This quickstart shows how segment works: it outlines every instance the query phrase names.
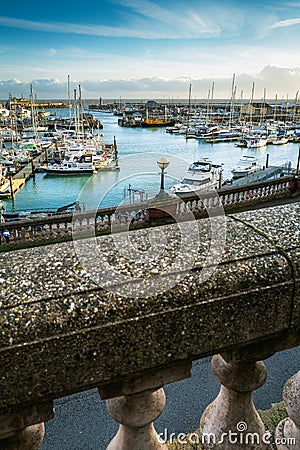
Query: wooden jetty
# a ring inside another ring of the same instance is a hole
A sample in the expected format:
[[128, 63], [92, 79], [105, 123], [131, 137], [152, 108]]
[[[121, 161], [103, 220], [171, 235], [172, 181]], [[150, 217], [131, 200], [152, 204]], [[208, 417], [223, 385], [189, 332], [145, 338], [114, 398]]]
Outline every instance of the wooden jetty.
[[25, 185], [29, 178], [34, 175], [37, 166], [39, 166], [46, 158], [46, 150], [37, 156], [33, 159], [22, 169], [13, 176], [10, 177], [0, 188], [0, 199], [12, 199], [19, 191]]

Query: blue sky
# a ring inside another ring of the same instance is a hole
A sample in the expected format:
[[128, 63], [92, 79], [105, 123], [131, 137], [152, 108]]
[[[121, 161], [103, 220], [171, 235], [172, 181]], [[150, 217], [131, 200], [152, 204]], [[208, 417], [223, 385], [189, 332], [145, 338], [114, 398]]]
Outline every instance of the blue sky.
[[176, 0], [105, 0], [45, 2], [29, 0], [25, 2], [17, 0], [11, 2], [2, 2], [0, 13], [0, 98], [7, 99], [9, 91], [13, 96], [28, 96], [30, 82], [38, 98], [67, 98], [67, 78], [69, 74], [74, 88], [80, 83], [84, 98], [166, 98], [187, 97], [189, 84], [192, 83], [192, 98], [206, 98], [214, 82], [214, 98], [230, 98], [232, 79], [235, 73], [236, 97], [250, 98], [253, 81], [255, 85], [255, 98], [262, 98], [265, 90], [267, 98], [275, 96], [294, 99], [300, 84], [300, 51], [299, 47], [300, 23], [300, 1], [256, 0], [249, 2], [233, 0], [226, 1]]

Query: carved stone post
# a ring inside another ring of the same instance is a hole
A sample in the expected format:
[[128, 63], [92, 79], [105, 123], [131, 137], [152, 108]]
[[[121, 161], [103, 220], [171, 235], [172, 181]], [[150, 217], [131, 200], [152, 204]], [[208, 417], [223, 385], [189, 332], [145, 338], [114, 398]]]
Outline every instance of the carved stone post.
[[276, 445], [278, 450], [294, 450], [300, 448], [300, 371], [286, 382], [283, 392], [283, 400], [289, 417], [280, 422], [276, 428], [275, 437]]
[[4, 450], [38, 450], [43, 440], [44, 434], [44, 421], [53, 418], [53, 407], [52, 402], [42, 404], [29, 406], [18, 411], [0, 415], [0, 448]]
[[154, 428], [153, 422], [163, 411], [165, 404], [165, 395], [162, 388], [155, 391], [145, 391], [134, 395], [124, 396], [113, 399], [107, 401], [108, 412], [120, 425], [118, 432], [107, 448], [107, 450], [167, 450], [167, 446], [159, 441], [159, 437]]
[[153, 424], [154, 420], [162, 413], [165, 405], [165, 395], [161, 386], [174, 381], [177, 381], [190, 376], [191, 363], [187, 362], [179, 365], [175, 364], [167, 368], [151, 372], [127, 379], [122, 382], [115, 385], [104, 386], [99, 388], [101, 398], [107, 399], [107, 405], [109, 413], [120, 425], [117, 433], [108, 446], [106, 450], [167, 450], [167, 447], [156, 431]]
[[43, 440], [44, 434], [44, 423], [37, 424], [27, 427], [22, 430], [15, 433], [12, 436], [2, 440], [0, 435], [0, 448], [4, 450], [38, 450]]
[[232, 450], [252, 449], [259, 450], [264, 450], [272, 448], [266, 443], [265, 436], [265, 428], [254, 406], [252, 398], [252, 392], [264, 384], [266, 377], [266, 370], [263, 362], [245, 361], [227, 363], [221, 355], [215, 355], [212, 360], [212, 372], [216, 378], [222, 385], [219, 393], [216, 399], [207, 407], [202, 416], [200, 424], [201, 441], [205, 449]]

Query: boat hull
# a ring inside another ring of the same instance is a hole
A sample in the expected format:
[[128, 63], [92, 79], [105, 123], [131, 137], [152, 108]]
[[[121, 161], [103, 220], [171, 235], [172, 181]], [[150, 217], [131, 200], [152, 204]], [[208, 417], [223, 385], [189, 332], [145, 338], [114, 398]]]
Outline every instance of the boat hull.
[[143, 127], [164, 127], [173, 126], [175, 123], [175, 121], [169, 121], [151, 120], [150, 119], [142, 122], [141, 125]]
[[206, 193], [212, 191], [216, 190], [219, 186], [219, 181], [216, 180], [216, 181], [208, 183], [200, 188], [196, 189], [183, 190], [177, 189], [172, 189], [171, 187], [171, 192], [177, 196], [181, 198], [188, 197], [194, 195], [201, 195]]
[[92, 169], [73, 170], [68, 170], [60, 169], [62, 170], [54, 169], [44, 169], [44, 172], [46, 172], [46, 174], [53, 175], [79, 175], [83, 174], [84, 175], [93, 174], [95, 171]]

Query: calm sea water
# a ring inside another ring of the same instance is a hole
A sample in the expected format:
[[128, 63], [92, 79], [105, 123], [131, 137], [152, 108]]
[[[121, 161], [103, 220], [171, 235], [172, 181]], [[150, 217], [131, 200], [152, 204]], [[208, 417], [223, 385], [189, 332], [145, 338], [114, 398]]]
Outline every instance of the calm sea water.
[[[231, 178], [231, 169], [243, 154], [249, 154], [257, 157], [260, 164], [264, 165], [268, 153], [270, 165], [278, 165], [290, 160], [295, 168], [297, 160], [299, 145], [292, 143], [282, 146], [274, 146], [270, 145], [262, 149], [243, 149], [236, 147], [234, 143], [228, 143], [208, 144], [196, 139], [187, 139], [182, 135], [174, 135], [167, 133], [164, 128], [127, 128], [118, 126], [117, 117], [107, 113], [93, 113], [103, 122], [103, 142], [112, 143], [115, 135], [117, 142], [121, 167], [119, 171], [100, 171], [95, 175], [67, 176], [53, 176], [41, 173], [36, 174], [34, 178], [30, 179], [13, 200], [6, 200], [6, 208], [8, 212], [18, 210], [54, 209], [78, 200], [84, 203], [87, 209], [94, 209], [99, 207], [114, 206], [120, 204], [128, 193], [129, 184], [134, 190], [145, 190], [147, 195], [151, 196], [158, 192], [160, 185], [160, 171], [157, 165], [157, 161], [160, 156], [167, 156], [170, 162], [165, 179], [166, 190], [184, 176], [188, 164], [203, 157], [208, 157], [215, 163], [224, 163], [224, 178]], [[135, 199], [140, 198], [137, 192]]]

